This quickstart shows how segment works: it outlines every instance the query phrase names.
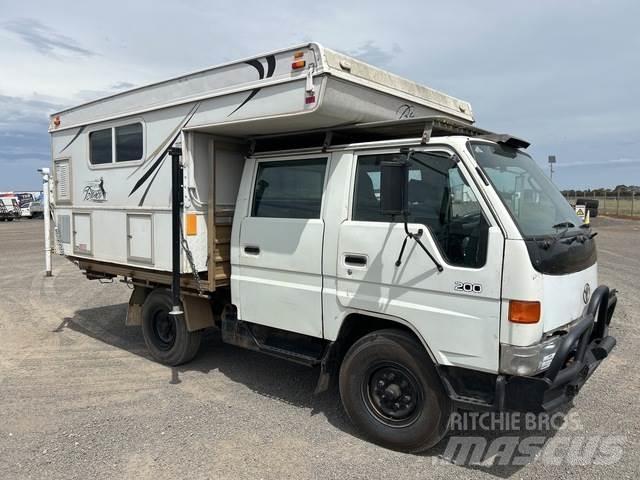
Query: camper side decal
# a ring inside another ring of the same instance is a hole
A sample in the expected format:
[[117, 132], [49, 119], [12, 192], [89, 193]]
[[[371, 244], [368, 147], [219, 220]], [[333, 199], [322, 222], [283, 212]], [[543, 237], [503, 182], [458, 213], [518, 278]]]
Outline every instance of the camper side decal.
[[[267, 71], [265, 77], [265, 72], [264, 67], [261, 62], [256, 59], [254, 59], [244, 62], [249, 65], [250, 65], [256, 69], [258, 73], [260, 81], [266, 78], [271, 78], [275, 70], [276, 64], [275, 55], [269, 55], [265, 57], [267, 64]], [[230, 113], [226, 116], [228, 117], [235, 113], [254, 97], [263, 87], [259, 87], [253, 89], [241, 104], [237, 107]]]
[[104, 181], [102, 177], [98, 179], [94, 180], [87, 183], [83, 189], [84, 200], [87, 201], [99, 202], [103, 202], [107, 200], [106, 196], [106, 192], [104, 188]]
[[146, 159], [144, 163], [133, 172], [129, 177], [131, 177], [141, 169], [151, 164], [138, 180], [129, 194], [129, 197], [135, 193], [141, 186], [148, 183], [139, 202], [138, 206], [142, 206], [146, 198], [148, 192], [163, 164], [166, 158], [169, 149], [173, 145], [180, 135], [183, 128], [191, 119], [195, 114], [201, 103], [196, 103], [193, 107], [171, 133], [165, 141]]

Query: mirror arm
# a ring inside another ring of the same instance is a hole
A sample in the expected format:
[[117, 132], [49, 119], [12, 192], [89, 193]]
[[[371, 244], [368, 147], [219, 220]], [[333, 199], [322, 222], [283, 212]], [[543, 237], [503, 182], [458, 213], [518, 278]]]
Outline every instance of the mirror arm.
[[429, 251], [425, 246], [420, 239], [423, 233], [423, 229], [419, 229], [417, 233], [413, 233], [409, 231], [408, 226], [407, 216], [405, 213], [404, 218], [404, 228], [406, 235], [403, 242], [398, 258], [395, 264], [398, 268], [402, 263], [402, 259], [406, 246], [408, 239], [410, 238], [414, 240], [428, 256], [436, 267], [439, 273], [443, 271], [443, 267], [437, 260]]

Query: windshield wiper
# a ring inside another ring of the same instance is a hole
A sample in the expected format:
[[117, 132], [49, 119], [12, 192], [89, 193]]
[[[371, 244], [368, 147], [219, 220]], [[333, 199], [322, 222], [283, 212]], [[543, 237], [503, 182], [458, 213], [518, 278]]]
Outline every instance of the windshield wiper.
[[575, 224], [569, 221], [565, 221], [556, 224], [551, 227], [557, 229], [564, 228], [555, 234], [551, 240], [546, 240], [537, 244], [542, 248], [547, 251], [551, 246], [564, 237], [564, 236], [569, 229], [575, 227]]
[[564, 221], [566, 222], [561, 222], [552, 226], [552, 228], [557, 229], [561, 228], [565, 228], [566, 229], [575, 227], [575, 226], [572, 222], [568, 221]]

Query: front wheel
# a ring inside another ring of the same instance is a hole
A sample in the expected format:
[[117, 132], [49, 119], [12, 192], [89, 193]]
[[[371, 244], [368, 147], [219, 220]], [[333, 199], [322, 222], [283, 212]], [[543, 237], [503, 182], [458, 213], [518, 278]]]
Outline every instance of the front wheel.
[[194, 358], [198, 351], [201, 339], [201, 331], [188, 331], [184, 319], [184, 315], [171, 315], [172, 301], [170, 291], [163, 289], [157, 289], [150, 293], [145, 300], [142, 310], [142, 329], [145, 342], [151, 354], [158, 362], [171, 366], [176, 366], [187, 362]]
[[403, 331], [388, 329], [371, 333], [358, 340], [348, 351], [341, 365], [339, 383], [342, 402], [350, 419], [363, 434], [374, 442], [388, 448], [410, 452], [417, 452], [428, 449], [438, 443], [446, 434], [451, 408], [451, 402], [444, 392], [441, 382], [427, 353], [414, 337]]

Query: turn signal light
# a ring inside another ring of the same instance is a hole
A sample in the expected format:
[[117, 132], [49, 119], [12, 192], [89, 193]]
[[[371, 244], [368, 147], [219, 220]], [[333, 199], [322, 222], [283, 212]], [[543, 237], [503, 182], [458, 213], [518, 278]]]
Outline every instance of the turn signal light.
[[306, 64], [306, 61], [302, 60], [298, 60], [298, 61], [293, 62], [291, 66], [293, 70], [304, 68]]
[[527, 324], [531, 324], [536, 323], [540, 320], [541, 308], [540, 302], [536, 301], [527, 301], [511, 300], [509, 304], [509, 321], [516, 323]]

